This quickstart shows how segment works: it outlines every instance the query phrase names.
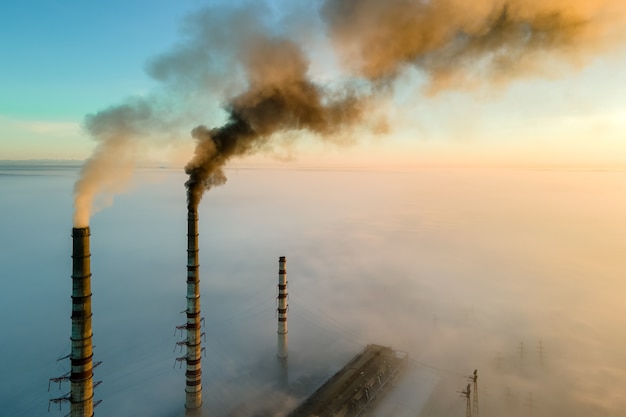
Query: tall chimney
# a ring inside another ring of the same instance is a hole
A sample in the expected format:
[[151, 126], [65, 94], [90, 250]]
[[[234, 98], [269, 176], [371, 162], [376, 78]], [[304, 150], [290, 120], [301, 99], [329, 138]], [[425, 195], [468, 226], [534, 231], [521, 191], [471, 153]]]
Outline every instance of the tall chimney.
[[288, 355], [287, 348], [287, 335], [288, 331], [287, 320], [287, 298], [288, 294], [287, 290], [286, 267], [286, 257], [282, 256], [279, 259], [278, 308], [277, 353], [278, 358], [282, 359], [286, 359]]
[[194, 409], [198, 408], [202, 405], [201, 362], [201, 344], [200, 323], [201, 319], [200, 314], [200, 301], [198, 249], [198, 217], [197, 210], [188, 209], [188, 238], [187, 287], [187, 310], [186, 308], [187, 321], [186, 326], [187, 336], [186, 347], [187, 345], [186, 366], [186, 398], [185, 407], [188, 409]]
[[71, 405], [70, 417], [92, 417], [94, 404], [93, 397], [93, 377], [92, 326], [91, 293], [90, 280], [91, 276], [90, 267], [90, 230], [88, 226], [83, 228], [72, 228], [73, 245], [72, 260], [73, 265], [72, 282], [72, 314], [71, 351], [70, 355], [71, 365], [70, 381], [71, 387], [70, 401]]

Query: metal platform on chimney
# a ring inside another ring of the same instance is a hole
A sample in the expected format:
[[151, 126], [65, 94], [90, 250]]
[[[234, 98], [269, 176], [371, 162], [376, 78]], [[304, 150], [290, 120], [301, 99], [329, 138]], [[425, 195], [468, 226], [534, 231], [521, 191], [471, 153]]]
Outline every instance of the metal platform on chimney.
[[381, 396], [391, 388], [393, 382], [408, 365], [408, 355], [403, 352], [393, 351], [391, 348], [377, 345], [368, 345], [364, 350], [353, 358], [339, 371], [318, 389], [306, 400], [290, 413], [287, 417], [355, 417], [370, 409]]

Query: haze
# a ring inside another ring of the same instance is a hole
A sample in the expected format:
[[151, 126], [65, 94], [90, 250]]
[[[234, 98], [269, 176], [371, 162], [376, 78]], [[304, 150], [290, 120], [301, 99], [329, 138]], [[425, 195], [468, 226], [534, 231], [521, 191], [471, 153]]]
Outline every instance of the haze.
[[[328, 377], [368, 343], [388, 345], [409, 352], [419, 384], [409, 385], [408, 391], [425, 398], [420, 408], [403, 409], [406, 416], [464, 415], [464, 404], [458, 393], [467, 383], [465, 376], [479, 368], [481, 415], [588, 416], [619, 416], [626, 407], [626, 347], [622, 276], [626, 243], [626, 172], [605, 170], [542, 170], [434, 167], [410, 170], [228, 169], [229, 183], [208, 193], [200, 205], [202, 311], [205, 321], [207, 358], [203, 359], [204, 415], [284, 414], [301, 399], [306, 389]], [[132, 191], [117, 197], [116, 204], [92, 218], [93, 320], [96, 368], [94, 380], [104, 380], [96, 390], [98, 416], [144, 415], [169, 417], [183, 415], [184, 371], [175, 367], [175, 326], [184, 323], [186, 242], [185, 174], [178, 170], [141, 170]], [[0, 168], [0, 215], [3, 220], [0, 265], [3, 275], [0, 306], [3, 328], [0, 397], [2, 416], [45, 415], [49, 400], [70, 390], [67, 385], [47, 391], [48, 379], [67, 372], [68, 362], [56, 359], [69, 354], [71, 274], [71, 196], [77, 168], [5, 165]], [[290, 396], [282, 395], [274, 374], [276, 339], [275, 299], [279, 256], [286, 256], [289, 285], [289, 377], [293, 389]], [[50, 416], [65, 415], [69, 409], [51, 406]]]

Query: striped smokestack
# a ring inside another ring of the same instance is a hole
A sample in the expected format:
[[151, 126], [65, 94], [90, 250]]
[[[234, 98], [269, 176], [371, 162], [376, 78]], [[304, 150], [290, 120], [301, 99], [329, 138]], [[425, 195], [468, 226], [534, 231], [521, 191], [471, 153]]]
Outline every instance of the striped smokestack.
[[287, 348], [287, 335], [288, 331], [287, 322], [287, 298], [288, 294], [287, 290], [286, 267], [286, 257], [282, 256], [279, 259], [279, 273], [278, 296], [278, 309], [277, 352], [278, 359], [286, 359], [288, 355]]
[[72, 280], [72, 314], [71, 351], [70, 355], [71, 365], [71, 372], [70, 376], [71, 390], [70, 400], [71, 406], [71, 417], [92, 417], [94, 404], [93, 397], [93, 377], [92, 326], [91, 293], [90, 280], [91, 276], [90, 267], [90, 230], [88, 226], [82, 228], [74, 228], [72, 233], [73, 243], [72, 261], [73, 265]]
[[186, 377], [186, 398], [185, 407], [188, 409], [195, 409], [200, 407], [202, 403], [201, 364], [201, 359], [200, 306], [198, 247], [198, 219], [197, 210], [190, 208], [188, 211], [188, 238], [187, 287], [187, 307], [186, 311], [187, 319], [186, 328], [187, 334]]

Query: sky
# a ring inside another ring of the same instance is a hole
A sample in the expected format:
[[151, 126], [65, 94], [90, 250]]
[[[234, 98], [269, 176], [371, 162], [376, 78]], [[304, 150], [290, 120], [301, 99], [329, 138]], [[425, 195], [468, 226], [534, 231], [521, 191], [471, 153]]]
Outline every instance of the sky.
[[[313, 139], [305, 131], [290, 132], [281, 145], [255, 155], [238, 158], [232, 162], [328, 164], [409, 164], [449, 163], [458, 164], [583, 164], [599, 166], [623, 165], [626, 148], [623, 138], [626, 131], [626, 106], [621, 98], [625, 96], [626, 48], [621, 33], [608, 32], [600, 35], [617, 39], [593, 52], [586, 51], [580, 59], [568, 60], [498, 82], [489, 82], [442, 89], [431, 95], [425, 78], [429, 70], [422, 67], [404, 71], [394, 81], [392, 94], [377, 103], [377, 112], [387, 119], [388, 129], [354, 132], [339, 143]], [[0, 159], [87, 159], [98, 144], [85, 124], [85, 117], [138, 98], [168, 95], [172, 87], [155, 75], [153, 63], [189, 40], [185, 17], [208, 8], [214, 14], [227, 9], [219, 1], [135, 2], [110, 1], [105, 5], [90, 2], [39, 0], [34, 3], [4, 2], [0, 7], [0, 35], [3, 41], [0, 81]], [[224, 121], [224, 78], [217, 78], [206, 86], [210, 100], [198, 100], [187, 93], [169, 104], [185, 115], [172, 131], [169, 142], [147, 142], [145, 156], [149, 161], [182, 165], [192, 157], [194, 143], [189, 131], [197, 125], [218, 126]], [[301, 0], [287, 3], [275, 1], [265, 8], [249, 8], [272, 27], [302, 39], [313, 39], [308, 46], [311, 77], [322, 84], [332, 85], [347, 74], [324, 45], [324, 34], [318, 25], [304, 23], [311, 7]], [[232, 46], [229, 40], [223, 40], [224, 49]], [[220, 39], [210, 45], [219, 50]]]

